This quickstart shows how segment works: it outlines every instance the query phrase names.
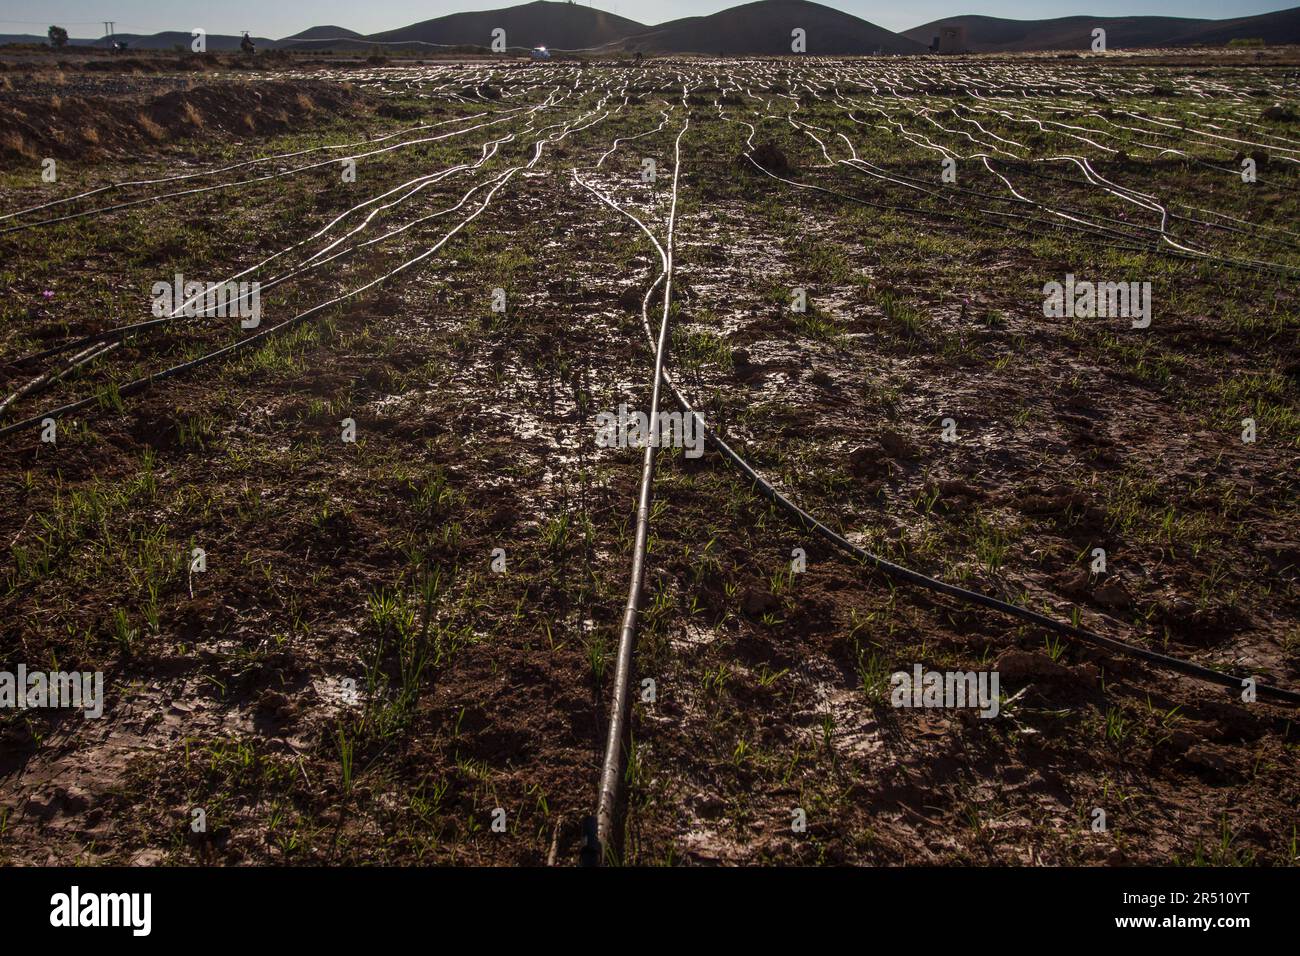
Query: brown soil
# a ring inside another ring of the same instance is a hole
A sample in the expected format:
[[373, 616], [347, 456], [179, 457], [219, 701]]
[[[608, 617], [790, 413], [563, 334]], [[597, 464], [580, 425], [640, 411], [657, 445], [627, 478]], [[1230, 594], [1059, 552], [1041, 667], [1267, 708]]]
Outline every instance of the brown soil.
[[247, 83], [226, 81], [179, 89], [152, 96], [132, 97], [50, 93], [42, 97], [8, 96], [0, 106], [0, 147], [13, 159], [51, 156], [89, 161], [138, 156], [172, 140], [211, 137], [263, 137], [302, 127], [319, 111], [332, 114], [357, 111], [364, 100], [354, 91], [338, 84], [308, 81]]
[[[102, 366], [23, 405], [23, 415], [99, 390], [101, 403], [64, 421], [55, 448], [32, 432], [0, 438], [3, 661], [104, 670], [109, 697], [103, 720], [33, 711], [0, 714], [0, 860], [11, 863], [567, 864], [576, 859], [601, 757], [641, 453], [593, 444], [595, 412], [645, 402], [651, 366], [638, 309], [660, 260], [631, 225], [573, 184], [576, 168], [663, 231], [673, 140], [687, 111], [593, 167], [616, 138], [652, 131], [691, 75], [673, 67], [645, 76], [630, 107], [554, 144], [436, 257], [257, 350], [114, 403], [109, 384], [234, 341], [230, 324], [198, 323], [135, 340]], [[1300, 687], [1300, 548], [1295, 539], [1300, 437], [1289, 430], [1298, 390], [1294, 282], [1141, 256], [1168, 304], [1136, 356], [1120, 322], [1043, 320], [1042, 277], [1114, 267], [1113, 249], [1025, 235], [978, 218], [945, 222], [934, 207], [834, 166], [773, 107], [763, 154], [801, 180], [906, 208], [891, 212], [794, 191], [736, 165], [747, 130], [696, 106], [683, 146], [671, 366], [688, 394], [753, 464], [850, 539], [921, 570], [1165, 652]], [[634, 686], [652, 678], [658, 695], [634, 707], [623, 859], [636, 864], [1294, 864], [1300, 763], [1295, 712], [1079, 645], [1056, 645], [1037, 629], [872, 575], [794, 530], [712, 452], [697, 460], [662, 452]], [[178, 270], [208, 279], [231, 274], [307, 236], [365, 198], [479, 155], [485, 139], [516, 131], [495, 164], [436, 183], [378, 221], [386, 227], [447, 210], [475, 183], [531, 158], [536, 133], [519, 118], [424, 152], [392, 151], [345, 185], [333, 169], [0, 237], [2, 257], [16, 264], [0, 334], [2, 361], [141, 314], [149, 282]], [[146, 96], [183, 136], [185, 104], [232, 137], [250, 108], [303, 130], [357, 115], [357, 139], [426, 118], [541, 103], [554, 81], [489, 69], [430, 71], [415, 97], [402, 80], [380, 79], [376, 96], [320, 80], [235, 82]], [[364, 253], [266, 292], [264, 322], [277, 321], [380, 275], [431, 245], [454, 220], [439, 215]], [[995, 721], [962, 711], [894, 709], [881, 681], [912, 667], [999, 670], [1005, 706]], [[155, 175], [161, 164], [125, 154], [145, 140], [123, 105], [119, 124], [105, 126], [102, 179]], [[1131, 180], [1202, 206], [1225, 200], [1220, 180], [1150, 161]], [[788, 70], [780, 83], [801, 94], [801, 117], [887, 149]], [[1250, 221], [1289, 229], [1290, 171], [1252, 198]], [[1074, 182], [1026, 179], [1045, 201], [1108, 202]], [[599, 93], [584, 89], [536, 122], [572, 124], [597, 106]], [[725, 110], [759, 124], [778, 85], [767, 79], [757, 95]], [[938, 163], [900, 149], [889, 168], [937, 179]], [[25, 182], [0, 190], [3, 212], [39, 201]], [[1272, 424], [1246, 447], [1236, 421], [1249, 412]], [[581, 82], [622, 89], [625, 71], [587, 69]], [[1109, 67], [1092, 82], [1137, 87], [1136, 79]], [[1089, 550], [1102, 546], [1111, 560], [1105, 575], [1089, 571]], [[659, 160], [658, 188], [640, 182], [643, 156]], [[207, 571], [187, 572], [194, 543], [207, 551]], [[789, 310], [793, 287], [808, 289], [810, 312]], [[807, 550], [807, 572], [789, 574], [793, 548]], [[957, 420], [961, 442], [940, 439], [943, 417]], [[501, 100], [457, 101], [487, 83]], [[31, 371], [4, 365], [1, 392]], [[504, 315], [487, 304], [496, 286], [508, 292]], [[358, 423], [357, 444], [339, 440], [346, 417]]]

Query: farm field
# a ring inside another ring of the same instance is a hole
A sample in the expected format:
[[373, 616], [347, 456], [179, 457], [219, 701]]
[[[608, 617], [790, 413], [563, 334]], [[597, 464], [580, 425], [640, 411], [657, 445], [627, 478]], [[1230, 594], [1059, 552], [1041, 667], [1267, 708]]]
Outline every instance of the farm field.
[[[0, 612], [5, 667], [103, 673], [103, 716], [22, 708], [0, 710], [0, 861], [9, 864], [576, 864], [597, 802], [637, 534], [644, 447], [602, 440], [606, 416], [649, 410], [662, 329], [661, 412], [689, 406], [678, 445], [656, 449], [616, 809], [604, 860], [631, 865], [1294, 865], [1300, 858], [1300, 588], [1300, 80], [1293, 63], [1180, 53], [1177, 60], [1030, 56], [650, 60], [631, 63], [322, 65], [264, 71], [0, 73]], [[997, 673], [994, 717], [969, 708], [899, 706], [892, 674]], [[1051, 305], [1050, 285], [1125, 283], [1119, 312]], [[897, 568], [996, 600], [982, 605], [898, 574]], [[201, 298], [188, 284], [235, 283], [237, 302]], [[823, 524], [802, 528], [767, 486]], [[691, 447], [693, 420], [708, 426], [709, 447]], [[1132, 648], [1196, 665], [1179, 671]]]

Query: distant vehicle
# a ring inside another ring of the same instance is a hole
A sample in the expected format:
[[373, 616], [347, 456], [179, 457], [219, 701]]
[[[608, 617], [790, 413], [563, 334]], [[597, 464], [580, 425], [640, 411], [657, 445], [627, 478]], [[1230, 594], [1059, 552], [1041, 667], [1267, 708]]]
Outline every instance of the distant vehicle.
[[255, 52], [255, 45], [246, 31], [242, 37], [240, 44], [240, 50], [247, 54], [251, 54]]
[[112, 50], [120, 52], [128, 49], [128, 41], [114, 40]]
[[543, 46], [535, 47], [531, 52], [530, 55], [533, 60], [549, 60], [551, 55], [547, 48]]

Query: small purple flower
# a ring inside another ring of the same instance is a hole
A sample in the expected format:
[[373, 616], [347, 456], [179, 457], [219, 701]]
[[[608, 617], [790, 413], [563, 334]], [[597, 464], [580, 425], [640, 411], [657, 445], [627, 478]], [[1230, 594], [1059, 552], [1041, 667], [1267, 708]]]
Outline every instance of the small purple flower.
[[43, 297], [47, 300], [50, 300], [54, 298], [55, 294], [53, 290], [49, 290], [47, 289], [42, 292]]

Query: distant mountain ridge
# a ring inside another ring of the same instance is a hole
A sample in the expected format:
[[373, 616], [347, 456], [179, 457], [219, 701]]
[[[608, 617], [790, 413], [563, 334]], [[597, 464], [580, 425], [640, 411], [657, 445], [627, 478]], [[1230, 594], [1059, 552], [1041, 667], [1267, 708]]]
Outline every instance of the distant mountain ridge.
[[1182, 46], [1195, 44], [1222, 45], [1235, 40], [1259, 39], [1269, 44], [1300, 43], [1300, 7], [1278, 12], [1225, 20], [1149, 16], [1129, 17], [1080, 16], [1038, 20], [1017, 20], [974, 15], [947, 17], [904, 31], [903, 35], [928, 45], [944, 26], [960, 25], [964, 29], [966, 49], [971, 52], [1012, 52], [1090, 49], [1092, 29], [1099, 27], [1105, 29], [1108, 50]]
[[283, 44], [295, 41], [333, 40], [339, 38], [364, 39], [364, 34], [334, 25], [322, 25], [313, 27], [276, 42]]
[[[542, 45], [556, 51], [628, 52], [717, 55], [789, 55], [794, 28], [804, 29], [808, 55], [918, 54], [926, 52], [942, 26], [961, 25], [968, 52], [1009, 52], [1090, 49], [1092, 29], [1105, 28], [1109, 50], [1226, 44], [1234, 40], [1261, 40], [1267, 44], [1300, 44], [1300, 7], [1266, 14], [1222, 20], [1148, 16], [1124, 17], [1078, 16], [1036, 20], [1019, 20], [973, 15], [942, 18], [898, 34], [833, 7], [805, 0], [759, 0], [712, 14], [648, 25], [578, 3], [537, 0], [522, 5], [485, 11], [455, 13], [368, 35], [333, 25], [314, 26], [284, 39], [253, 38], [259, 49], [321, 50], [400, 49], [435, 51], [460, 48], [489, 49], [495, 28], [504, 29], [507, 46], [513, 51]], [[169, 31], [151, 35], [118, 34], [132, 50], [189, 49], [189, 31]], [[209, 34], [208, 49], [219, 53], [238, 49], [240, 36]], [[0, 43], [44, 43], [44, 35], [0, 35]], [[107, 46], [106, 38], [70, 40], [72, 46]]]
[[685, 18], [648, 28], [643, 33], [625, 38], [621, 44], [622, 49], [654, 53], [686, 53], [732, 55], [788, 55], [792, 53], [793, 30], [804, 30], [805, 52], [810, 55], [863, 55], [875, 53], [924, 53], [925, 46], [847, 13], [809, 0], [758, 0], [707, 16]]
[[367, 40], [379, 43], [407, 43], [443, 46], [489, 46], [495, 28], [504, 30], [507, 47], [528, 48], [543, 46], [559, 50], [585, 50], [597, 48], [650, 28], [638, 22], [586, 6], [550, 0], [535, 0], [522, 5], [489, 11], [456, 13], [368, 36]]

